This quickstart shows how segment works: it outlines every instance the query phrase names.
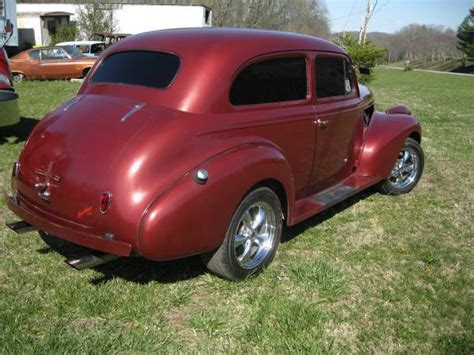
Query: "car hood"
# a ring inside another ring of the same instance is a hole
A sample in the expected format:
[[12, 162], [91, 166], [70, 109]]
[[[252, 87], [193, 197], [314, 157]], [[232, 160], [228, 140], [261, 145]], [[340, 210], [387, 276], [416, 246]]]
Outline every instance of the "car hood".
[[[150, 124], [165, 126], [170, 116], [166, 109], [151, 106], [128, 99], [108, 96], [85, 95], [87, 96], [77, 96], [46, 116], [37, 126], [31, 135], [20, 157], [20, 173], [16, 183], [20, 195], [26, 200], [45, 211], [51, 213], [60, 218], [87, 226], [94, 225], [98, 216], [100, 196], [110, 188], [110, 178], [114, 176], [114, 168], [130, 141]], [[49, 197], [46, 199], [39, 194], [47, 187]]]

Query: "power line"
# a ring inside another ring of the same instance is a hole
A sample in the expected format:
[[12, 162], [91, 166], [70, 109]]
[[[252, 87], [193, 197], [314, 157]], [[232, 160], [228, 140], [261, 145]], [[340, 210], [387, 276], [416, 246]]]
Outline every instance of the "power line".
[[357, 0], [353, 0], [352, 6], [346, 21], [342, 32], [345, 33], [346, 28], [350, 18], [351, 18], [352, 12], [353, 12], [355, 8], [355, 4], [357, 3]]
[[[347, 18], [346, 14], [345, 16], [343, 16], [328, 20], [331, 22], [334, 22], [342, 20], [346, 20]], [[357, 15], [362, 13], [365, 12], [365, 8], [364, 10], [359, 10], [353, 13], [350, 17], [352, 18]]]

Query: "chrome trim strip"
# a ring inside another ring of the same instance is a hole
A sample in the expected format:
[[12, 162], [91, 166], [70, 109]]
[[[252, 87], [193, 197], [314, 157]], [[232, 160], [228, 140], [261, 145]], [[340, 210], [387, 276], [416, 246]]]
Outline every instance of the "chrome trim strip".
[[134, 114], [142, 109], [145, 105], [145, 103], [141, 103], [133, 106], [130, 111], [127, 112], [121, 119], [122, 122], [124, 122], [128, 119]]

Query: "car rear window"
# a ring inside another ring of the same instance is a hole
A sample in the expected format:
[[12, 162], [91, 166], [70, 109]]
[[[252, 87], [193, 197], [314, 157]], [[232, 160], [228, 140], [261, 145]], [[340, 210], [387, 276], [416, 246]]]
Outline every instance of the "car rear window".
[[230, 102], [234, 105], [246, 105], [281, 102], [306, 99], [307, 95], [306, 61], [304, 57], [287, 57], [274, 59], [264, 60], [250, 65], [241, 71], [236, 78], [232, 86], [230, 96]]
[[158, 88], [167, 88], [173, 80], [180, 66], [180, 61], [179, 57], [173, 54], [161, 52], [143, 51], [128, 51], [115, 53], [107, 57], [103, 60], [95, 71], [92, 78], [92, 82], [99, 83], [112, 83], [127, 84]]

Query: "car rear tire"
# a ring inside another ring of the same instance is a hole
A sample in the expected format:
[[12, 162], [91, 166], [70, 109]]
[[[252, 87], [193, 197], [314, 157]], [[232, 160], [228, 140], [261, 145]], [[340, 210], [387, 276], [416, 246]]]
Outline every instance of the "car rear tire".
[[92, 68], [87, 68], [83, 70], [83, 73], [82, 78], [85, 78], [90, 70]]
[[12, 73], [12, 80], [14, 84], [17, 84], [21, 82], [25, 79], [25, 75], [21, 73]]
[[378, 188], [381, 193], [389, 195], [399, 195], [408, 193], [416, 186], [421, 177], [424, 166], [424, 154], [420, 144], [415, 140], [411, 138], [407, 138], [404, 145], [401, 150], [389, 177], [379, 184]]
[[242, 200], [234, 214], [228, 227], [224, 241], [216, 251], [203, 255], [203, 260], [210, 271], [219, 276], [231, 280], [240, 280], [261, 271], [270, 264], [274, 257], [281, 239], [282, 227], [282, 208], [278, 196], [270, 189], [266, 187], [261, 187], [252, 191]]

